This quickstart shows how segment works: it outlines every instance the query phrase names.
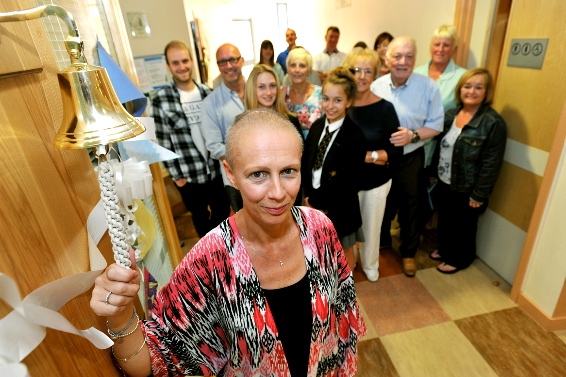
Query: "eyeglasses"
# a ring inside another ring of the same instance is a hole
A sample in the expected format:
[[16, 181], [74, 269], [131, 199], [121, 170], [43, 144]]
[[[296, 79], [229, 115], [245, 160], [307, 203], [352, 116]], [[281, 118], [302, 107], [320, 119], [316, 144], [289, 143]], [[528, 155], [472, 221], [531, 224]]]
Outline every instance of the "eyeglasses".
[[357, 75], [355, 74], [361, 75], [362, 73], [362, 72], [366, 75], [371, 75], [373, 74], [373, 70], [368, 68], [369, 69], [364, 69], [356, 67], [357, 68], [351, 68], [349, 69], [352, 74]]
[[241, 58], [241, 56], [239, 57], [234, 57], [227, 59], [222, 59], [217, 61], [217, 65], [220, 66], [224, 66], [228, 64], [226, 63], [230, 63], [232, 65], [238, 63]]

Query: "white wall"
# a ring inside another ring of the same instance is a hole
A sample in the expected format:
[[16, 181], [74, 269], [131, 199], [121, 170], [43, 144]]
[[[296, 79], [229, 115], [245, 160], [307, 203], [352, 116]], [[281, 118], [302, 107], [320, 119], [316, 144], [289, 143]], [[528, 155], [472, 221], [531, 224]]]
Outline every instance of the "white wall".
[[566, 278], [566, 244], [563, 239], [564, 225], [564, 215], [566, 211], [566, 166], [566, 144], [562, 150], [562, 154], [557, 170], [538, 233], [536, 242], [533, 248], [531, 258], [523, 284], [523, 292], [551, 317], [553, 313], [563, 289]]
[[127, 30], [130, 32], [130, 26], [128, 20], [128, 12], [145, 12], [152, 34], [148, 37], [133, 37], [129, 34], [129, 40], [134, 58], [138, 57], [158, 54], [162, 54], [166, 44], [172, 40], [181, 40], [190, 45], [190, 35], [184, 7], [183, 0], [167, 0], [163, 1], [145, 0], [119, 0], [120, 5]]
[[470, 41], [469, 53], [467, 65], [467, 68], [473, 68], [481, 66], [485, 66], [485, 62], [487, 61], [488, 45], [491, 34], [491, 28], [498, 0], [483, 0], [477, 2], [474, 16], [474, 20], [472, 28], [472, 35]]
[[[433, 32], [440, 24], [453, 24], [456, 0], [437, 0], [432, 7], [430, 1], [416, 0], [400, 0], [385, 2], [378, 2], [370, 0], [350, 1], [351, 7], [336, 8], [337, 0], [287, 0], [288, 26], [297, 32], [297, 44], [303, 46], [314, 55], [325, 47], [324, 37], [327, 27], [331, 25], [339, 26], [341, 33], [341, 38], [338, 46], [342, 51], [349, 52], [355, 43], [362, 40], [372, 47], [376, 36], [383, 31], [387, 31], [395, 36], [408, 35], [416, 39], [418, 48], [417, 64], [424, 64], [429, 58], [428, 46]], [[185, 0], [185, 4], [202, 23], [205, 33], [205, 39], [211, 59], [210, 76], [215, 77], [219, 72], [214, 63], [214, 53], [221, 44], [228, 42], [238, 45], [237, 41], [231, 40], [230, 23], [233, 18], [252, 18], [256, 48], [256, 56], [259, 52], [259, 45], [263, 39], [270, 39], [274, 45], [277, 54], [287, 47], [284, 35], [279, 35], [276, 3], [283, 0]]]
[[[145, 11], [153, 34], [147, 38], [129, 38], [134, 57], [144, 56], [162, 53], [163, 47], [172, 39], [190, 40], [189, 21], [196, 17], [201, 21], [203, 43], [209, 60], [209, 78], [214, 78], [218, 73], [214, 57], [216, 49], [222, 44], [228, 42], [239, 45], [230, 27], [233, 19], [252, 19], [256, 58], [258, 60], [260, 42], [267, 38], [275, 45], [276, 55], [287, 47], [283, 33], [279, 33], [276, 3], [287, 3], [288, 26], [294, 29], [298, 35], [297, 43], [315, 55], [325, 47], [324, 36], [327, 27], [331, 25], [338, 26], [342, 32], [338, 48], [348, 53], [356, 42], [363, 41], [372, 47], [376, 36], [384, 30], [395, 36], [406, 35], [413, 37], [418, 44], [417, 65], [424, 64], [429, 58], [429, 44], [432, 33], [440, 24], [453, 24], [456, 0], [436, 0], [433, 7], [431, 1], [417, 0], [375, 1], [371, 0], [342, 1], [330, 0], [244, 0], [168, 0], [164, 1], [142, 0], [119, 0], [128, 30], [127, 12]], [[470, 43], [470, 56], [468, 67], [484, 64], [491, 17], [496, 0], [485, 0], [477, 3], [472, 37]], [[349, 4], [351, 6], [341, 7], [337, 4]]]

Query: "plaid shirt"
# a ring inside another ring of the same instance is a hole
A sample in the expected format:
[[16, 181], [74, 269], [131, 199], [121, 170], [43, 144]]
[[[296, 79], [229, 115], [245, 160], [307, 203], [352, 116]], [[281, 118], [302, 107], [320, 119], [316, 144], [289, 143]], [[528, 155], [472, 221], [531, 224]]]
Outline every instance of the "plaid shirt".
[[[175, 85], [173, 81], [169, 85], [157, 91], [151, 99], [153, 116], [156, 128], [156, 135], [159, 145], [178, 154], [180, 158], [163, 162], [166, 168], [174, 181], [184, 178], [190, 183], [203, 184], [216, 177], [220, 174], [218, 161], [211, 159], [206, 160], [199, 151], [192, 139], [188, 120], [181, 106], [180, 95]], [[210, 88], [195, 82], [203, 100], [211, 92]], [[210, 177], [207, 172], [207, 163], [210, 171]]]

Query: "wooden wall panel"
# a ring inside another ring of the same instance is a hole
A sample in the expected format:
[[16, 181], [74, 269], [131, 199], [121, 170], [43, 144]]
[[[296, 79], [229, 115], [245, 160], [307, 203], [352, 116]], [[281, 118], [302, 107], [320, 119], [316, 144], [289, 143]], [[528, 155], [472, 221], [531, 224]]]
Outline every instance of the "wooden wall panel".
[[485, 68], [489, 70], [493, 77], [494, 83], [496, 86], [498, 77], [498, 73], [502, 57], [505, 55], [503, 50], [504, 46], [512, 0], [499, 0], [497, 6], [493, 21], [489, 46], [489, 51], [486, 63]]
[[[15, 74], [19, 74], [28, 71], [39, 71], [42, 65], [34, 43], [26, 24], [21, 22], [9, 22], [5, 23], [0, 23], [0, 77], [6, 77]], [[0, 5], [0, 12], [7, 12], [19, 10], [16, 0], [4, 0]]]
[[[566, 13], [566, 2], [561, 0], [548, 0], [540, 2], [521, 0], [514, 0], [511, 15], [512, 20], [509, 24], [506, 41], [503, 53], [495, 99], [494, 108], [499, 111], [506, 120], [509, 126], [509, 138], [538, 149], [545, 151], [550, 151], [566, 92], [566, 42], [566, 29], [563, 24]], [[511, 38], [549, 38], [548, 48], [542, 70], [535, 69], [511, 67], [507, 66]]]
[[468, 59], [474, 16], [476, 5], [476, 0], [457, 0], [456, 5], [454, 21], [454, 25], [457, 29], [458, 33], [459, 45], [453, 57], [456, 64], [462, 67], [468, 67]]
[[[54, 280], [89, 270], [86, 223], [87, 216], [99, 199], [100, 191], [87, 151], [61, 151], [53, 148], [53, 139], [60, 125], [63, 112], [57, 78], [57, 65], [41, 19], [22, 23], [28, 28], [37, 48], [42, 66], [42, 72], [0, 79], [0, 122], [2, 129], [0, 136], [0, 194], [2, 201], [0, 208], [0, 271], [10, 276], [16, 281], [22, 297], [41, 286]], [[118, 376], [108, 350], [101, 351], [82, 338], [70, 334], [48, 330], [46, 339], [22, 362], [27, 366], [31, 377], [75, 375], [88, 376]], [[105, 328], [103, 321], [90, 310], [89, 303], [90, 292], [88, 292], [67, 303], [60, 312], [78, 328], [83, 329], [95, 326], [101, 329]], [[112, 263], [112, 253], [107, 236], [99, 245], [108, 262]], [[32, 8], [36, 3], [31, 0], [18, 0], [18, 9]], [[10, 311], [4, 302], [0, 302], [0, 317]]]
[[521, 229], [527, 232], [539, 190], [541, 186], [542, 178], [539, 176], [505, 161], [502, 170], [489, 203], [491, 209]]

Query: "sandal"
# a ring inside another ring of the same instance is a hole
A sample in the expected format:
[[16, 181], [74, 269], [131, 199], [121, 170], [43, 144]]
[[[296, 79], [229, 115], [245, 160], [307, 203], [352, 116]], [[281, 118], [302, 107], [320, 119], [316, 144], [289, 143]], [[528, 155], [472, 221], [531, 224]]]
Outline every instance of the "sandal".
[[[447, 264], [445, 263], [441, 263], [440, 265], [436, 267], [437, 271], [438, 271], [444, 274], [453, 274], [461, 270], [458, 268]], [[454, 268], [450, 270], [444, 270], [440, 268], [445, 267]]]
[[441, 255], [438, 253], [438, 249], [437, 249], [433, 251], [429, 254], [430, 259], [437, 261], [441, 261], [443, 259]]

